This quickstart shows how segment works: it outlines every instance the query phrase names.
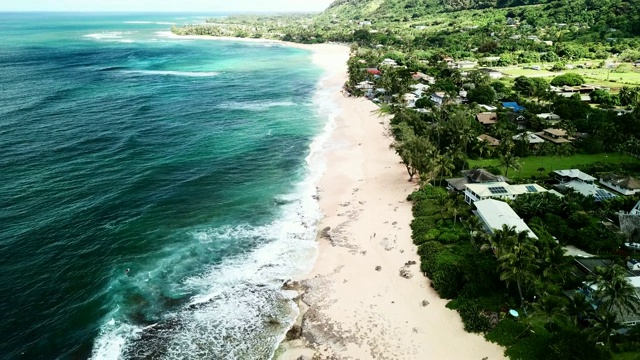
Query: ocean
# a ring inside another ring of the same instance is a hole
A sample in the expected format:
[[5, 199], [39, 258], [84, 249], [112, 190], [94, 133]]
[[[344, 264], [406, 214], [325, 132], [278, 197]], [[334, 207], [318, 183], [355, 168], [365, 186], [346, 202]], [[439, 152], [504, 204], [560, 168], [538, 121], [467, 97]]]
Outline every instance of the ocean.
[[319, 213], [314, 182], [322, 171], [321, 150], [332, 125], [329, 96], [318, 89], [323, 71], [312, 64], [310, 52], [276, 45], [217, 41], [175, 40], [165, 34], [173, 24], [199, 23], [209, 14], [108, 14], [0, 13], [0, 290], [0, 337], [0, 359], [270, 359], [298, 312], [281, 287], [283, 281], [310, 270], [316, 255], [315, 228]]

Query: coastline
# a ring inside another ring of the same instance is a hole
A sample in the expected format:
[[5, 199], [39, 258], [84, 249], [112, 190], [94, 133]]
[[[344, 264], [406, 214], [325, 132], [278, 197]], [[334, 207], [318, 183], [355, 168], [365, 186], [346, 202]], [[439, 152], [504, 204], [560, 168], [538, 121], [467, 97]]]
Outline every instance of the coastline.
[[331, 103], [336, 107], [335, 128], [324, 146], [323, 157], [327, 165], [317, 184], [320, 209], [323, 217], [318, 224], [319, 253], [311, 272], [285, 285], [287, 290], [297, 290], [296, 301], [301, 313], [289, 335], [291, 340], [283, 342], [277, 352], [276, 358], [283, 360], [312, 359], [315, 355], [322, 358], [383, 359], [504, 359], [503, 348], [487, 341], [480, 335], [466, 332], [457, 312], [445, 307], [446, 303], [430, 286], [430, 280], [420, 274], [420, 260], [411, 238], [412, 204], [405, 199], [417, 188], [416, 184], [408, 182], [406, 172], [397, 155], [388, 148], [393, 141], [389, 129], [389, 118], [378, 116], [375, 112], [379, 107], [366, 99], [347, 97], [337, 90], [347, 79], [348, 48], [340, 45], [307, 45], [283, 43], [287, 45], [311, 50], [314, 63], [325, 70], [327, 77], [321, 81], [319, 91], [334, 90]]
[[250, 39], [202, 36], [180, 36], [169, 33], [162, 35], [177, 39], [227, 41], [275, 44], [309, 50], [313, 63], [324, 71], [316, 95], [331, 93], [332, 112], [335, 116], [335, 124], [319, 155], [325, 168], [317, 183], [321, 219], [317, 225], [319, 250], [311, 272], [285, 284], [283, 289], [288, 290], [300, 310], [297, 320], [275, 353], [275, 359], [294, 360], [318, 358], [348, 359], [504, 359], [503, 348], [487, 341], [480, 335], [466, 332], [456, 311], [445, 308], [447, 300], [442, 300], [430, 286], [430, 281], [420, 274], [420, 260], [411, 239], [412, 204], [405, 199], [418, 186], [407, 181], [406, 172], [398, 156], [388, 148], [393, 140], [389, 132], [389, 119], [373, 113], [379, 108], [371, 102], [360, 98], [346, 97], [339, 91], [347, 78], [348, 46], [333, 44], [299, 44], [266, 39]]

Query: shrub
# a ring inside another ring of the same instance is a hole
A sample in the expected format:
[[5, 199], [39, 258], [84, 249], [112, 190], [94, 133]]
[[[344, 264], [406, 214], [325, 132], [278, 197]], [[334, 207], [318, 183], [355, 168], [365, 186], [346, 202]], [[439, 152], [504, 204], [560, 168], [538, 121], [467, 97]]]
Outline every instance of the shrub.
[[551, 81], [551, 85], [556, 86], [579, 86], [585, 83], [584, 78], [580, 75], [576, 73], [565, 73], [567, 74], [560, 75], [556, 77]]
[[611, 357], [610, 353], [602, 351], [597, 347], [594, 342], [588, 340], [583, 333], [572, 331], [563, 331], [556, 335], [551, 346], [552, 356], [551, 358], [561, 360], [603, 360], [610, 359]]
[[525, 360], [529, 360], [550, 359], [549, 348], [551, 341], [551, 336], [546, 332], [541, 333], [539, 332], [534, 334], [528, 333], [529, 336], [524, 338], [508, 348], [505, 352], [505, 355], [512, 359]]
[[456, 233], [452, 232], [446, 232], [439, 235], [438, 239], [439, 241], [444, 244], [451, 244], [455, 243], [459, 241], [459, 237]]
[[461, 263], [465, 260], [461, 256], [454, 254], [447, 250], [435, 254], [432, 274], [431, 278], [433, 287], [437, 291], [441, 298], [452, 299], [457, 296], [464, 285], [461, 269]]
[[418, 253], [421, 258], [421, 271], [429, 277], [431, 277], [433, 273], [433, 269], [435, 264], [435, 256], [446, 249], [441, 243], [434, 241], [428, 241], [418, 247]]
[[422, 235], [428, 233], [428, 231], [435, 227], [435, 218], [433, 217], [421, 216], [423, 217], [417, 217], [413, 219], [410, 225], [412, 232], [412, 237], [416, 245], [419, 245], [425, 241]]
[[457, 310], [463, 322], [465, 331], [479, 333], [489, 331], [491, 328], [491, 323], [488, 317], [484, 313], [482, 308], [477, 303], [472, 300], [465, 300], [454, 303], [450, 302], [447, 307]]
[[525, 331], [528, 327], [528, 325], [518, 321], [508, 318], [501, 321], [496, 327], [485, 335], [485, 338], [489, 341], [496, 343], [502, 346], [510, 346], [514, 344], [518, 341], [519, 337], [525, 335]]

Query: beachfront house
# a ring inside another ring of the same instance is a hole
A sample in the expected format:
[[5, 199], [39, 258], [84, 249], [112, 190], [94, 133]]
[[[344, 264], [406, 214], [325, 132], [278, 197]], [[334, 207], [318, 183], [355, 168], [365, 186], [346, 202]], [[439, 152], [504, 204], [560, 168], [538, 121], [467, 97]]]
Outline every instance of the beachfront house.
[[617, 197], [617, 195], [601, 188], [594, 184], [596, 178], [580, 171], [577, 169], [572, 169], [568, 170], [558, 170], [553, 172], [555, 179], [560, 183], [556, 186], [560, 188], [568, 188], [585, 196], [593, 196], [597, 202]]
[[467, 184], [480, 184], [489, 183], [506, 182], [506, 179], [502, 176], [498, 176], [491, 173], [483, 169], [474, 169], [466, 172], [463, 177], [459, 178], [454, 178], [446, 179], [447, 185], [447, 189], [451, 191], [456, 191], [463, 192], [466, 188]]
[[506, 202], [493, 199], [486, 199], [474, 203], [476, 209], [474, 213], [481, 221], [486, 232], [493, 236], [496, 230], [501, 230], [503, 226], [514, 227], [517, 232], [527, 232], [530, 238], [539, 239], [527, 225]]
[[514, 111], [515, 112], [521, 112], [525, 110], [525, 108], [517, 103], [518, 102], [503, 102], [502, 105], [504, 108], [508, 108]]
[[494, 112], [483, 112], [476, 115], [476, 120], [482, 125], [486, 128], [497, 124], [498, 122], [498, 117], [496, 113]]
[[540, 137], [555, 144], [562, 144], [571, 143], [574, 138], [568, 136], [567, 132], [563, 129], [547, 128], [542, 131], [534, 134]]
[[630, 176], [620, 176], [612, 174], [605, 174], [600, 179], [600, 183], [605, 186], [617, 192], [627, 196], [638, 194], [640, 194], [640, 180]]
[[477, 184], [467, 184], [465, 191], [465, 201], [469, 204], [479, 201], [489, 199], [514, 199], [518, 196], [531, 193], [542, 193], [548, 190], [537, 184], [525, 184], [511, 185], [505, 182], [497, 182], [499, 183]]

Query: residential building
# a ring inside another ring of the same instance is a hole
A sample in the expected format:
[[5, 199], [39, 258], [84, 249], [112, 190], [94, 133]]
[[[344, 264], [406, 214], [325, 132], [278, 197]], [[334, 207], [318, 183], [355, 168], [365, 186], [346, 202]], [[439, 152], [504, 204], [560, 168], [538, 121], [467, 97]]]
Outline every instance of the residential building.
[[503, 226], [514, 227], [517, 232], [527, 232], [530, 238], [539, 239], [526, 224], [507, 203], [493, 199], [488, 199], [475, 202], [476, 211], [474, 212], [482, 222], [486, 231], [493, 236], [496, 230], [501, 230]]
[[640, 215], [640, 200], [631, 211], [630, 214], [633, 215]]
[[454, 191], [464, 191], [467, 184], [488, 183], [505, 182], [507, 181], [504, 177], [495, 175], [483, 169], [474, 169], [466, 172], [462, 178], [454, 178], [446, 179], [447, 184], [447, 189]]
[[503, 102], [502, 105], [503, 107], [512, 109], [515, 112], [521, 112], [525, 110], [526, 109], [522, 106], [521, 106], [516, 102]]
[[543, 132], [534, 133], [538, 136], [546, 140], [556, 144], [561, 144], [570, 143], [575, 139], [568, 137], [566, 130], [561, 129], [549, 128], [542, 131]]
[[380, 76], [382, 74], [380, 70], [376, 68], [367, 68], [366, 71], [370, 74], [376, 76]]
[[386, 58], [381, 62], [380, 66], [396, 66], [398, 65], [396, 61], [392, 59]]
[[489, 111], [489, 112], [497, 110], [497, 107], [483, 104], [479, 104], [478, 106], [483, 109]]
[[527, 184], [511, 185], [505, 182], [497, 182], [499, 183], [479, 184], [467, 184], [465, 191], [465, 201], [470, 204], [479, 201], [493, 198], [494, 199], [514, 199], [519, 195], [531, 193], [542, 193], [548, 190], [536, 184]]
[[552, 113], [542, 113], [536, 115], [538, 118], [546, 120], [560, 120], [560, 116], [557, 115]]
[[427, 91], [430, 87], [429, 85], [418, 83], [420, 84], [415, 84], [410, 86], [411, 89], [418, 91], [423, 91], [421, 92]]
[[482, 125], [486, 127], [489, 127], [497, 124], [498, 122], [498, 117], [496, 113], [494, 112], [483, 112], [476, 115], [476, 120]]
[[443, 92], [436, 92], [430, 96], [431, 101], [433, 101], [436, 105], [440, 106], [444, 103], [446, 98], [446, 94]]
[[570, 169], [568, 170], [557, 170], [553, 172], [555, 179], [561, 183], [567, 183], [574, 180], [580, 181], [588, 184], [592, 184], [595, 182], [596, 178], [577, 169]]
[[489, 146], [499, 146], [501, 141], [487, 134], [483, 134], [479, 136], [476, 138], [480, 141], [483, 141], [488, 143]]
[[527, 131], [516, 135], [512, 137], [513, 140], [518, 141], [522, 140], [523, 138], [528, 142], [531, 147], [536, 147], [540, 144], [545, 142], [546, 141], [534, 133], [530, 131]]
[[627, 196], [631, 195], [640, 194], [640, 180], [630, 176], [619, 176], [611, 174], [603, 175], [600, 179], [600, 183], [605, 186], [617, 192]]
[[626, 264], [628, 269], [631, 271], [640, 271], [640, 260], [634, 259], [629, 259]]
[[560, 183], [557, 187], [564, 188], [568, 188], [572, 189], [576, 192], [588, 197], [589, 196], [593, 196], [596, 201], [600, 201], [610, 199], [618, 196], [601, 188], [594, 184], [596, 178], [580, 171], [577, 169], [572, 169], [570, 170], [562, 170], [554, 171], [554, 176]]
[[414, 108], [415, 106], [415, 104], [418, 98], [415, 94], [411, 93], [407, 93], [403, 95], [403, 101], [406, 107], [410, 108]]
[[453, 63], [452, 67], [459, 69], [472, 69], [476, 67], [477, 66], [477, 62], [473, 61], [458, 61]]

